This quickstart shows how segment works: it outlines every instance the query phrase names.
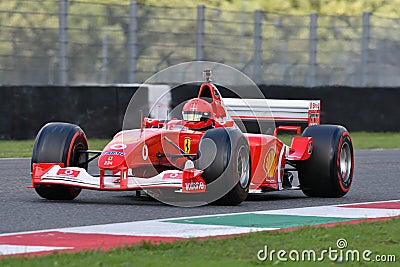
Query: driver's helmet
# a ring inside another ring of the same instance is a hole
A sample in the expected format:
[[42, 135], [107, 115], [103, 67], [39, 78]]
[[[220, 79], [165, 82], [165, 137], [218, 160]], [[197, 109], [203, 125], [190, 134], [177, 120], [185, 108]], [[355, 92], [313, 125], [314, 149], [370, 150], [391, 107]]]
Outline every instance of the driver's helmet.
[[212, 121], [212, 108], [211, 104], [204, 100], [199, 98], [189, 100], [182, 108], [182, 113], [184, 125], [190, 129], [197, 130], [202, 130], [207, 128], [212, 127], [213, 122]]

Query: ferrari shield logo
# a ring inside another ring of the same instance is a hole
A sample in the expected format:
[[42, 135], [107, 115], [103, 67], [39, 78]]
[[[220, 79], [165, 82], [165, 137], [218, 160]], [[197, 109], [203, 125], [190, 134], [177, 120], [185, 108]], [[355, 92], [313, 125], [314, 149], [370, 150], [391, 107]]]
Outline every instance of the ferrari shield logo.
[[186, 137], [184, 140], [184, 151], [187, 155], [188, 154], [190, 153], [191, 141], [189, 137]]

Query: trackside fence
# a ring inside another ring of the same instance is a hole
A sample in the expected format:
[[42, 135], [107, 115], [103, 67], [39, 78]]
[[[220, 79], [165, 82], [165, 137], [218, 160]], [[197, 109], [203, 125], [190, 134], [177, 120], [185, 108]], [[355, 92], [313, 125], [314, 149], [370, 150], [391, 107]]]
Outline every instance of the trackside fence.
[[336, 85], [360, 87], [385, 87], [398, 86], [400, 82], [400, 19], [385, 18], [369, 13], [363, 13], [358, 16], [328, 16], [315, 14], [303, 15], [288, 15], [263, 12], [259, 10], [252, 12], [219, 10], [200, 5], [194, 8], [182, 7], [162, 7], [139, 4], [134, 0], [121, 4], [99, 3], [82, 0], [40, 0], [13, 0], [0, 2], [0, 85], [60, 85], [128, 83], [143, 82], [152, 75], [165, 68], [182, 62], [201, 60], [221, 62], [241, 70], [259, 84], [314, 87], [328, 85]]

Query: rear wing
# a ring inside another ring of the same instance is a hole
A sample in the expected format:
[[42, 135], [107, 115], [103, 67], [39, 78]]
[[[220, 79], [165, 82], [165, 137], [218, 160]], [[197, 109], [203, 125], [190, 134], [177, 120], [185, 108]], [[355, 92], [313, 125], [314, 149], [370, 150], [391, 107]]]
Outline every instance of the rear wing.
[[320, 100], [292, 100], [270, 99], [247, 99], [227, 98], [223, 98], [223, 103], [230, 117], [234, 120], [240, 120], [244, 122], [249, 121], [270, 122], [274, 122], [279, 125], [307, 126], [320, 124]]

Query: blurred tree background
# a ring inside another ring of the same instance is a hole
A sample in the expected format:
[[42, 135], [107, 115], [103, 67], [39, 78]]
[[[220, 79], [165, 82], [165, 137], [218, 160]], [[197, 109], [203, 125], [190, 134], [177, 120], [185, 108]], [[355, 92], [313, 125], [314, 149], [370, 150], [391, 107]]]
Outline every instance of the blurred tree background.
[[[334, 43], [338, 31], [348, 40], [359, 39], [361, 35], [359, 22], [363, 12], [370, 12], [382, 18], [400, 18], [400, 0], [202, 0], [136, 0], [141, 7], [139, 11], [138, 54], [138, 70], [144, 78], [167, 66], [194, 59], [196, 36], [186, 34], [195, 32], [196, 6], [203, 5], [213, 12], [207, 13], [206, 33], [210, 33], [207, 37], [206, 42], [215, 46], [206, 51], [206, 57], [221, 61], [225, 59], [237, 59], [243, 65], [251, 61], [253, 54], [245, 49], [252, 46], [253, 38], [253, 11], [259, 9], [269, 13], [270, 18], [274, 22], [265, 25], [264, 38], [286, 40], [288, 35], [304, 41], [300, 46], [294, 42], [271, 44], [263, 53], [266, 65], [287, 60], [274, 58], [287, 53], [283, 49], [301, 48], [303, 52], [293, 55], [293, 62], [283, 62], [292, 65], [308, 63], [308, 32], [296, 27], [304, 26], [307, 30], [308, 17], [309, 13], [317, 13], [323, 16], [343, 16], [334, 23], [327, 21], [327, 26], [319, 31], [320, 41], [328, 40], [324, 47], [331, 48], [344, 45]], [[126, 82], [129, 45], [129, 0], [68, 0], [68, 50], [71, 81], [98, 82]], [[57, 84], [58, 80], [59, 15], [58, 0], [8, 0], [0, 2], [0, 83], [11, 84], [27, 81], [31, 84]], [[219, 37], [224, 33], [224, 39], [234, 46], [227, 50]], [[288, 19], [288, 23], [277, 14], [299, 15]], [[392, 19], [379, 24], [380, 28], [392, 26]], [[332, 62], [321, 54], [319, 60], [331, 66]], [[389, 46], [388, 36], [382, 36], [382, 45]], [[345, 16], [357, 16], [357, 22], [348, 23], [352, 19]], [[219, 24], [213, 16], [217, 16], [226, 23]], [[232, 39], [240, 33], [242, 37], [239, 41]], [[105, 65], [104, 45], [108, 50]], [[274, 77], [278, 77], [282, 71], [276, 74], [270, 73]], [[280, 66], [273, 66], [273, 70], [278, 71]], [[399, 26], [394, 25], [393, 31], [397, 31]], [[331, 31], [331, 25], [339, 30]], [[218, 9], [231, 12], [220, 13]], [[112, 71], [107, 74], [105, 67]], [[340, 50], [339, 55], [346, 57]], [[234, 20], [236, 24], [227, 23]], [[289, 25], [284, 28], [279, 25]], [[338, 64], [343, 65], [343, 59]]]
[[[371, 12], [379, 16], [392, 17], [400, 17], [400, 0], [268, 0], [264, 1], [256, 0], [202, 0], [204, 1], [188, 0], [183, 1], [175, 0], [138, 0], [138, 3], [165, 6], [195, 6], [200, 4], [204, 4], [208, 7], [212, 7], [229, 10], [243, 10], [250, 12], [256, 9], [260, 9], [267, 12], [272, 12], [288, 14], [308, 14], [314, 12], [323, 15], [359, 15], [363, 12]], [[110, 1], [104, 0], [104, 2], [117, 2], [110, 0]]]

